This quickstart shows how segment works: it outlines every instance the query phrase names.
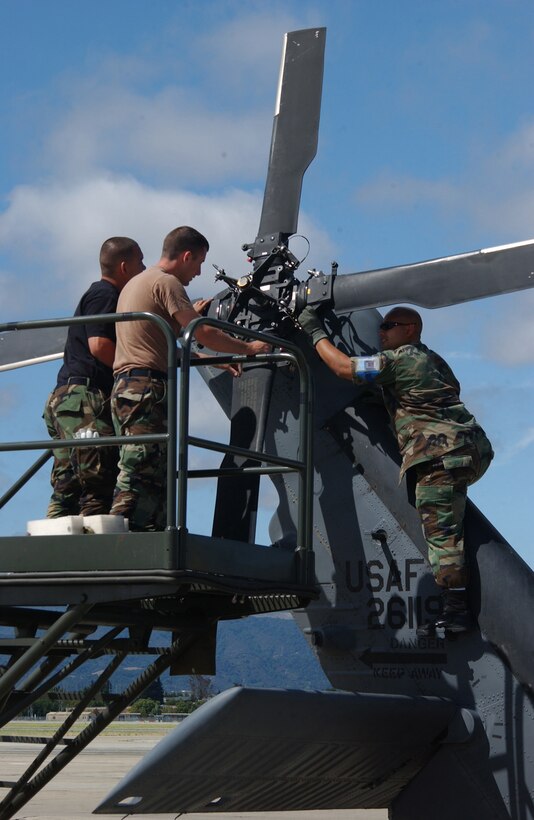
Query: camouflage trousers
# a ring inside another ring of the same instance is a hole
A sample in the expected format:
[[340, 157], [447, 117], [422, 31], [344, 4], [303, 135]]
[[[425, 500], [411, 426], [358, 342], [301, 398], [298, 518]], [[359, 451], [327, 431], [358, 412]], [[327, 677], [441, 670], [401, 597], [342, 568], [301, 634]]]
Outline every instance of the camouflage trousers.
[[[166, 518], [166, 447], [163, 443], [123, 445], [120, 450], [119, 471], [111, 512], [129, 519], [130, 530], [138, 531], [154, 531], [164, 529]], [[117, 435], [126, 436], [167, 432], [166, 381], [145, 376], [125, 376], [116, 378], [111, 398], [113, 422]]]
[[[47, 517], [54, 518], [69, 515], [109, 514], [117, 472], [118, 449], [114, 447], [84, 447], [54, 449], [54, 461], [51, 475], [52, 495], [48, 506]], [[87, 428], [101, 436], [112, 436], [113, 430], [109, 398], [101, 390], [81, 385], [64, 385], [56, 388], [48, 397], [43, 415], [49, 434], [54, 439], [73, 439], [78, 431]]]
[[416, 504], [421, 520], [424, 536], [427, 543], [429, 560], [437, 585], [443, 587], [466, 587], [470, 578], [464, 550], [464, 520], [468, 486], [476, 482], [486, 471], [493, 457], [491, 446], [485, 436], [478, 442], [467, 445], [431, 462], [424, 462], [415, 466], [417, 484], [415, 494]]

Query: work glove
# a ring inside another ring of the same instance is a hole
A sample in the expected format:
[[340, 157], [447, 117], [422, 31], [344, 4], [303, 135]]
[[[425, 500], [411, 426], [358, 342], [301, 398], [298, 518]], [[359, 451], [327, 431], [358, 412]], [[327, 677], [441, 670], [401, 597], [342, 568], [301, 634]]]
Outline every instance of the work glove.
[[298, 323], [311, 339], [313, 345], [315, 346], [322, 339], [328, 338], [320, 319], [315, 309], [308, 306], [298, 315]]

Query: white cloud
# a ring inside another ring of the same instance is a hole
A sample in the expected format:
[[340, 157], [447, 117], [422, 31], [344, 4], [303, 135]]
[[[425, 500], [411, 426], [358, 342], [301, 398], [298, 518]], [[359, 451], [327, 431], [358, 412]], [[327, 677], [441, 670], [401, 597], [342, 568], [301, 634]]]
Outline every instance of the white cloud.
[[458, 358], [457, 354], [453, 352], [445, 353], [450, 348], [451, 342], [455, 345], [455, 350], [465, 347], [468, 333], [473, 321], [473, 314], [477, 312], [472, 303], [462, 303], [457, 305], [444, 307], [437, 310], [417, 308], [423, 320], [423, 339], [427, 345], [441, 354], [446, 359], [454, 357]]
[[468, 174], [459, 179], [453, 177], [429, 179], [397, 173], [386, 168], [372, 180], [358, 187], [354, 194], [355, 201], [364, 207], [402, 209], [418, 206], [435, 207], [451, 219], [472, 224], [484, 232], [502, 237], [503, 242], [531, 238], [534, 234], [534, 122], [528, 122], [511, 134], [491, 151], [481, 144], [474, 147], [472, 160]]
[[495, 321], [489, 326], [485, 326], [483, 330], [482, 344], [490, 358], [513, 369], [518, 366], [534, 363], [534, 324], [531, 319], [534, 312], [534, 292], [530, 290], [514, 294], [507, 298], [506, 303]]
[[[138, 240], [144, 252], [147, 265], [159, 260], [163, 236], [179, 224], [191, 224], [203, 232], [210, 240], [210, 251], [202, 280], [196, 280], [190, 291], [191, 297], [212, 295], [220, 289], [212, 277], [210, 263], [214, 262], [225, 268], [230, 275], [241, 275], [248, 270], [246, 258], [240, 248], [243, 242], [253, 240], [256, 234], [261, 204], [261, 196], [233, 189], [216, 195], [202, 195], [183, 190], [160, 190], [131, 179], [108, 175], [77, 182], [37, 186], [18, 186], [10, 195], [8, 208], [0, 216], [0, 249], [16, 258], [16, 269], [10, 272], [18, 286], [11, 297], [19, 301], [38, 284], [39, 303], [26, 298], [27, 316], [34, 318], [53, 308], [55, 314], [69, 311], [86, 285], [99, 276], [97, 261], [99, 248], [105, 238], [115, 235], [131, 236]], [[325, 233], [313, 225], [304, 215], [299, 229], [310, 237], [316, 258], [330, 258], [333, 249]], [[10, 307], [3, 302], [4, 311]]]
[[[185, 36], [179, 21], [169, 23], [159, 39], [147, 43], [143, 53], [135, 55], [104, 53], [95, 48], [81, 69], [54, 80], [53, 87], [45, 93], [49, 106], [36, 106], [34, 128], [44, 135], [44, 166], [47, 172], [63, 178], [79, 178], [111, 168], [120, 173], [135, 172], [136, 176], [160, 180], [164, 184], [197, 185], [260, 180], [267, 164], [282, 37], [286, 31], [307, 25], [281, 9], [268, 11], [254, 6], [245, 13], [219, 19], [210, 15], [203, 30], [192, 38]], [[182, 41], [180, 50], [169, 48], [178, 38]], [[269, 36], [257, 36], [261, 30], [269, 32]]]
[[462, 30], [455, 29], [454, 36], [449, 36], [443, 44], [450, 65], [460, 71], [465, 71], [466, 66], [473, 65], [479, 66], [481, 62], [492, 58], [491, 41], [495, 32], [486, 20], [476, 19], [469, 21], [467, 26]]
[[[398, 174], [385, 170], [355, 191], [355, 202], [368, 209], [389, 209], [402, 215], [410, 208], [416, 207], [437, 209], [442, 220], [469, 227], [481, 237], [492, 237], [490, 245], [530, 239], [534, 236], [534, 121], [524, 124], [490, 152], [480, 144], [475, 152], [468, 175], [456, 180], [452, 177], [432, 180]], [[534, 291], [528, 290], [506, 296], [497, 306], [492, 303], [487, 306], [491, 321], [481, 322], [480, 347], [484, 357], [513, 366], [534, 362], [534, 326], [531, 319], [534, 308]], [[428, 329], [435, 338], [439, 333], [441, 319], [468, 318], [470, 308], [456, 307], [437, 312], [429, 321]], [[461, 323], [455, 329], [462, 339], [466, 334]], [[447, 333], [453, 328], [441, 327]], [[458, 354], [448, 354], [452, 358], [458, 358]], [[463, 326], [468, 329], [469, 321]]]
[[16, 386], [6, 386], [0, 388], [0, 416], [9, 416], [17, 407], [20, 401], [20, 392]]
[[[254, 87], [254, 97], [258, 96], [258, 83], [262, 95], [267, 92], [272, 98], [272, 108], [274, 108], [275, 94], [283, 37], [286, 32], [305, 28], [316, 25], [318, 16], [313, 9], [304, 10], [298, 19], [281, 6], [277, 9], [271, 7], [267, 13], [260, 4], [256, 4], [256, 10], [252, 4], [250, 11], [199, 35], [196, 46], [198, 53], [202, 54], [202, 65], [209, 71], [220, 87], [221, 75], [231, 96], [243, 87], [248, 90], [247, 99], [250, 99], [250, 89]], [[259, 32], [268, 33], [268, 36], [258, 36]]]
[[479, 353], [472, 352], [468, 351], [448, 351], [443, 354], [446, 360], [469, 361], [479, 361], [483, 359], [483, 356]]
[[529, 448], [534, 442], [534, 427], [530, 427], [520, 439], [514, 443], [506, 446], [498, 455], [497, 466], [511, 461], [521, 454], [525, 450]]
[[428, 203], [448, 209], [455, 206], [461, 194], [460, 190], [450, 182], [445, 180], [432, 181], [398, 174], [384, 170], [376, 179], [359, 187], [355, 193], [355, 199], [358, 204], [366, 206], [379, 207], [403, 208]]
[[[278, 62], [283, 31], [306, 26], [311, 10], [293, 17], [280, 6], [266, 12], [261, 3], [251, 3], [245, 11], [219, 8], [207, 17], [202, 30], [190, 37], [179, 14], [169, 18], [163, 31], [145, 43], [141, 54], [109, 53], [95, 44], [76, 67], [63, 76], [54, 76], [24, 116], [27, 129], [33, 115], [33, 129], [44, 146], [44, 157], [34, 153], [29, 160], [37, 170], [37, 183], [17, 185], [5, 197], [6, 206], [0, 212], [0, 251], [2, 258], [3, 309], [5, 318], [68, 314], [89, 282], [98, 277], [97, 253], [103, 240], [111, 235], [129, 235], [140, 241], [147, 263], [158, 260], [164, 235], [178, 224], [192, 224], [206, 234], [212, 246], [201, 282], [191, 287], [191, 296], [210, 295], [221, 289], [213, 282], [211, 261], [237, 277], [249, 269], [240, 246], [255, 239], [261, 207], [261, 194], [249, 189], [255, 180], [261, 188], [268, 159]], [[302, 215], [299, 228], [312, 241], [314, 266], [325, 266], [334, 253], [327, 236]], [[38, 306], [28, 295], [28, 291], [40, 293]], [[237, 92], [240, 83], [252, 93]], [[261, 30], [269, 30], [269, 36], [257, 37]]]
[[47, 161], [62, 178], [77, 178], [112, 167], [117, 170], [134, 171], [139, 178], [147, 175], [156, 176], [167, 185], [171, 182], [217, 185], [229, 179], [245, 181], [260, 179], [267, 162], [271, 120], [266, 111], [258, 111], [256, 106], [239, 115], [234, 111], [218, 111], [200, 102], [199, 96], [177, 87], [167, 87], [158, 92], [144, 96], [119, 86], [105, 89], [89, 90], [67, 110], [47, 138]]
[[513, 170], [520, 171], [526, 168], [534, 171], [534, 122], [529, 122], [520, 128], [516, 133], [511, 135], [501, 148], [497, 151], [492, 159], [492, 166], [502, 173], [507, 173]]

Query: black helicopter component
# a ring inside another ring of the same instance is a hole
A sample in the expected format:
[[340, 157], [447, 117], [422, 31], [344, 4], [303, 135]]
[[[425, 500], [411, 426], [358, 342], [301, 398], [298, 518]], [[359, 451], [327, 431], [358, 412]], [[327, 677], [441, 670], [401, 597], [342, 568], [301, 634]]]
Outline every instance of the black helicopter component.
[[319, 28], [291, 32], [286, 37], [274, 117], [268, 170], [258, 234], [255, 240], [242, 246], [253, 267], [252, 274], [236, 281], [237, 291], [231, 286], [230, 294], [223, 294], [218, 296], [217, 317], [257, 329], [269, 329], [283, 335], [294, 330], [293, 314], [296, 294], [303, 285], [294, 277], [300, 261], [288, 249], [288, 240], [297, 230], [303, 175], [317, 152], [322, 89], [326, 28]]
[[[223, 281], [228, 287], [228, 291], [217, 298], [216, 315], [217, 319], [254, 329], [273, 332], [282, 339], [299, 329], [298, 315], [306, 305], [334, 307], [333, 288], [338, 263], [332, 263], [332, 273], [329, 277], [321, 271], [312, 270], [308, 271], [308, 279], [303, 283], [293, 275], [300, 263], [286, 246], [277, 246], [269, 259], [265, 260], [267, 274], [262, 279], [262, 268], [237, 279], [228, 276], [223, 269], [213, 265], [217, 272], [215, 277], [216, 281]], [[266, 283], [266, 279], [274, 280]], [[255, 282], [262, 282], [261, 286]], [[277, 264], [272, 264], [275, 259]]]
[[[293, 333], [296, 327], [291, 308], [295, 294], [300, 284], [294, 274], [299, 262], [288, 249], [288, 238], [296, 233], [303, 175], [315, 155], [317, 148], [321, 101], [326, 28], [319, 28], [292, 32], [286, 35], [276, 104], [266, 185], [257, 238], [254, 242], [243, 246], [253, 266], [251, 277], [238, 293], [231, 289], [213, 301], [210, 313], [219, 318], [232, 317], [232, 321], [252, 329], [271, 330], [283, 336]], [[263, 443], [276, 367], [270, 366], [254, 366], [233, 384], [230, 410], [231, 426], [230, 440], [232, 445], [256, 449], [256, 444]], [[259, 490], [259, 476], [248, 475], [236, 483], [222, 477], [218, 483], [212, 535], [247, 541], [254, 541]], [[255, 467], [256, 462], [245, 459], [226, 457], [222, 466], [226, 468]]]

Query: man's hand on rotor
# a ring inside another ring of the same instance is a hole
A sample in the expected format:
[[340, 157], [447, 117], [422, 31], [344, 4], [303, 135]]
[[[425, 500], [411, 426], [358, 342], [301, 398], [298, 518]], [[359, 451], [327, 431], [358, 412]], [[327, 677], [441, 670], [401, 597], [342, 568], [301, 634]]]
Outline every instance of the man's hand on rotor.
[[310, 338], [314, 346], [323, 339], [328, 338], [328, 336], [316, 311], [314, 308], [308, 306], [298, 315], [297, 320], [302, 329]]
[[247, 351], [246, 355], [255, 355], [263, 353], [270, 353], [272, 350], [272, 346], [267, 343], [256, 340], [247, 343]]
[[198, 314], [203, 316], [207, 314], [207, 309], [212, 301], [213, 297], [206, 299], [199, 299], [193, 302], [193, 308]]

